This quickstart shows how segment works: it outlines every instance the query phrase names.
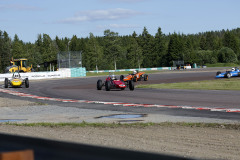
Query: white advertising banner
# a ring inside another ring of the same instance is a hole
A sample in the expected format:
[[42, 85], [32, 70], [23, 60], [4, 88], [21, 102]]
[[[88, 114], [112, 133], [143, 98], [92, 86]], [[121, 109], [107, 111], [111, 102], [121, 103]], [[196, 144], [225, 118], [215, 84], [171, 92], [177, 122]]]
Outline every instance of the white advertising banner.
[[[41, 79], [58, 78], [62, 78], [71, 77], [71, 70], [69, 69], [60, 69], [62, 70], [51, 72], [36, 72], [20, 73], [20, 74], [22, 78], [28, 78], [30, 80]], [[0, 81], [4, 81], [6, 77], [7, 78], [11, 78], [13, 74], [11, 73], [7, 73], [5, 74], [0, 74]]]

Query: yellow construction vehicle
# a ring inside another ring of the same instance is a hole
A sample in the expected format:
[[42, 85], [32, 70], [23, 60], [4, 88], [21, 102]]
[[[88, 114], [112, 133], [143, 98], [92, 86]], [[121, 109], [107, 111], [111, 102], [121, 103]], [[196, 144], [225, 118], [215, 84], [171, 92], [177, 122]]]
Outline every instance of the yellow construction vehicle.
[[6, 68], [5, 72], [7, 73], [12, 72], [10, 73], [17, 72], [31, 72], [33, 71], [32, 64], [31, 66], [27, 66], [27, 61], [29, 61], [25, 58], [15, 59], [11, 58], [13, 59], [10, 61], [10, 66], [6, 67]]

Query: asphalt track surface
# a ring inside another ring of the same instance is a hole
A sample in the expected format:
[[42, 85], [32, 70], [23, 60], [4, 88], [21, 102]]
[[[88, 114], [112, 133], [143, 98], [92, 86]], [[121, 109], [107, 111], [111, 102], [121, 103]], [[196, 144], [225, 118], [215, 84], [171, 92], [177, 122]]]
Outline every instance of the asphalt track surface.
[[[117, 90], [105, 91], [104, 86], [102, 90], [96, 90], [96, 81], [99, 79], [105, 80], [106, 76], [101, 77], [71, 78], [66, 79], [50, 80], [30, 81], [30, 89], [22, 88], [18, 88], [18, 91], [31, 94], [45, 97], [69, 99], [111, 102], [137, 103], [144, 104], [170, 105], [187, 106], [221, 108], [231, 108], [240, 109], [240, 91], [222, 91], [212, 90], [208, 91], [204, 90], [187, 90], [165, 89], [141, 89], [136, 87], [134, 91], [130, 91], [127, 87], [124, 91]], [[110, 105], [94, 104], [81, 105], [73, 103], [67, 105], [59, 102], [48, 102], [51, 103], [58, 103], [58, 105], [72, 106], [91, 109], [127, 111], [138, 112], [173, 115], [180, 116], [199, 117], [216, 118], [223, 119], [240, 120], [240, 113], [233, 113], [217, 112], [193, 110], [174, 109], [164, 108], [159, 108], [129, 107], [118, 107]], [[143, 84], [170, 83], [204, 80], [211, 80], [215, 79], [216, 71], [209, 71], [176, 71], [162, 72], [153, 74], [149, 74], [149, 81], [139, 81], [134, 85]]]

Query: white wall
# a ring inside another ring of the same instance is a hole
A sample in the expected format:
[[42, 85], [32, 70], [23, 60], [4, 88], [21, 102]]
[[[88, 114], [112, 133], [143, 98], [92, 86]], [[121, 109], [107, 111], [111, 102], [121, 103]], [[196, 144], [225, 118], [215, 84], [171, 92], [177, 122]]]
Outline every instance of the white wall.
[[[41, 79], [58, 78], [62, 78], [71, 77], [71, 70], [69, 69], [60, 69], [59, 71], [49, 72], [36, 72], [20, 73], [20, 74], [22, 78], [28, 78], [30, 80]], [[11, 78], [12, 77], [12, 73], [7, 73], [5, 74], [0, 74], [0, 81], [4, 81], [6, 77], [7, 78]]]

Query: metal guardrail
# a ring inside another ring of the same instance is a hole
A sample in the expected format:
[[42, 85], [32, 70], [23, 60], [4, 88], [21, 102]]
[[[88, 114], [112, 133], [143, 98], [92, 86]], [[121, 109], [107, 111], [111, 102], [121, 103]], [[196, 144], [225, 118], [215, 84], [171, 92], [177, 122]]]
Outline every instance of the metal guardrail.
[[34, 160], [136, 160], [189, 160], [191, 159], [172, 156], [158, 154], [133, 151], [119, 149], [107, 148], [81, 144], [74, 143], [62, 142], [37, 138], [33, 138], [21, 136], [16, 136], [4, 134], [0, 134], [0, 152], [5, 152], [21, 150], [30, 149], [34, 150]]

